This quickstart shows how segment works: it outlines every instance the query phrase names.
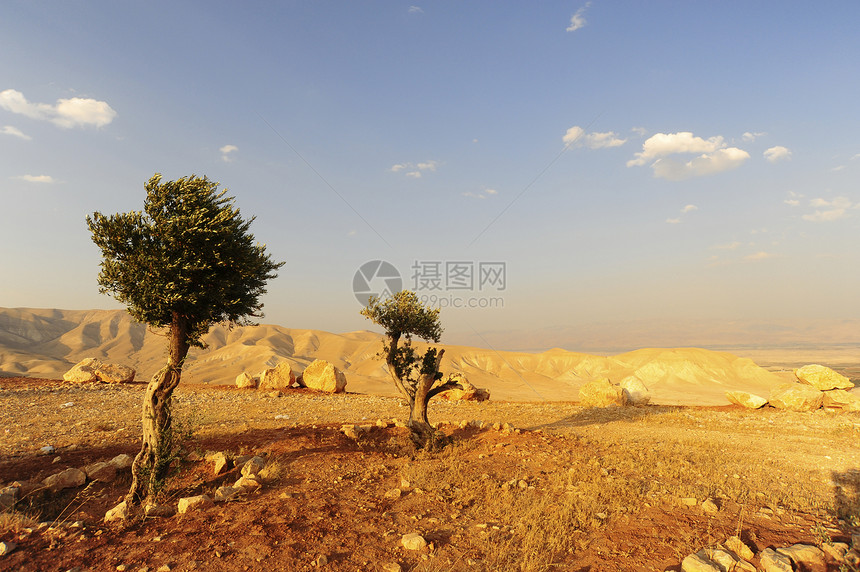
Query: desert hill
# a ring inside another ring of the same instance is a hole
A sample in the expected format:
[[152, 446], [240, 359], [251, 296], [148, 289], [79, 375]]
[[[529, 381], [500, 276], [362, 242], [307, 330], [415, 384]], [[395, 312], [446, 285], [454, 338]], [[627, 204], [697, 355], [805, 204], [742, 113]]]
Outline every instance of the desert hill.
[[[442, 369], [446, 372], [463, 372], [476, 386], [489, 388], [493, 399], [522, 401], [577, 400], [579, 387], [596, 377], [607, 377], [616, 382], [633, 375], [645, 383], [657, 404], [726, 405], [724, 394], [726, 390], [743, 390], [764, 395], [784, 379], [756, 365], [753, 361], [727, 353], [695, 348], [643, 349], [612, 356], [600, 356], [555, 349], [540, 353], [516, 352], [447, 345]], [[0, 374], [58, 378], [74, 364], [87, 356], [128, 365], [138, 370], [137, 380], [146, 380], [163, 365], [165, 353], [163, 336], [136, 322], [123, 310], [0, 309]], [[241, 371], [255, 374], [284, 360], [300, 371], [318, 357], [330, 361], [347, 374], [349, 391], [387, 395], [397, 395], [378, 354], [382, 345], [382, 335], [366, 331], [337, 334], [313, 330], [292, 329], [274, 325], [234, 328], [214, 327], [204, 339], [207, 349], [192, 349], [182, 380], [193, 383], [230, 384]]]

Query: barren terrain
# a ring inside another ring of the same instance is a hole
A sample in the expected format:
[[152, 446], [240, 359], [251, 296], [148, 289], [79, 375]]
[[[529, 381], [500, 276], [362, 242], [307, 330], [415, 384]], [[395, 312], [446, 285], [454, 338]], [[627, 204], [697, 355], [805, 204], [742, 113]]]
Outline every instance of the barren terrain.
[[[149, 519], [123, 526], [101, 524], [102, 517], [124, 494], [130, 481], [125, 474], [109, 485], [97, 483], [50, 497], [34, 492], [18, 506], [19, 514], [5, 513], [0, 541], [17, 543], [15, 551], [0, 559], [1, 570], [368, 570], [460, 571], [549, 570], [599, 571], [678, 570], [684, 556], [737, 534], [757, 552], [769, 546], [849, 540], [860, 521], [860, 415], [827, 412], [796, 413], [766, 408], [648, 406], [635, 408], [587, 409], [562, 401], [457, 403], [432, 402], [430, 415], [453, 440], [440, 454], [415, 453], [409, 449], [405, 430], [383, 422], [405, 418], [406, 410], [397, 398], [351, 393], [330, 396], [299, 389], [273, 393], [218, 386], [181, 385], [176, 394], [176, 415], [193, 434], [176, 476], [168, 483], [165, 500], [206, 493], [237, 478], [236, 470], [216, 477], [211, 463], [202, 459], [207, 451], [261, 455], [274, 469], [268, 482], [256, 492], [199, 512]], [[16, 480], [39, 480], [68, 467], [78, 467], [125, 452], [134, 455], [139, 445], [139, 407], [144, 385], [71, 385], [47, 379], [0, 378], [4, 406], [0, 418], [0, 488]], [[421, 533], [431, 544], [418, 552], [403, 549], [401, 535], [413, 532]], [[339, 431], [342, 423], [375, 424], [355, 441]], [[708, 513], [701, 504], [711, 498], [720, 510]], [[483, 421], [483, 427], [461, 427], [461, 421]], [[39, 454], [45, 444], [57, 448], [51, 455]], [[501, 430], [505, 422], [520, 431]]]

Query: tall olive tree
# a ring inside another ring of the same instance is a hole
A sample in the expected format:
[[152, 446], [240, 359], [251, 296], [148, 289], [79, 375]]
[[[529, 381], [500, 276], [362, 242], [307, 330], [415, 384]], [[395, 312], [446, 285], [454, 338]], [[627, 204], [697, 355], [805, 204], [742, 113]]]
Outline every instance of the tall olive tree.
[[87, 218], [87, 225], [103, 257], [98, 281], [101, 293], [108, 293], [127, 306], [132, 317], [155, 328], [165, 329], [167, 336], [167, 363], [150, 381], [145, 392], [142, 415], [143, 429], [142, 448], [132, 464], [133, 481], [125, 503], [129, 508], [156, 494], [167, 475], [174, 445], [171, 421], [171, 396], [180, 381], [182, 367], [190, 347], [204, 347], [201, 338], [214, 323], [250, 325], [250, 319], [262, 316], [260, 298], [266, 291], [266, 282], [276, 277], [275, 271], [283, 265], [272, 259], [248, 230], [253, 219], [243, 220], [231, 197], [214, 182], [194, 175], [162, 183], [160, 174], [155, 174], [145, 185], [144, 210], [107, 216], [97, 212]]
[[462, 388], [459, 384], [450, 381], [437, 385], [443, 374], [438, 370], [445, 350], [428, 347], [422, 355], [412, 344], [412, 336], [438, 343], [441, 337], [442, 329], [439, 317], [440, 309], [431, 309], [425, 306], [414, 292], [403, 290], [384, 300], [374, 296], [362, 310], [361, 314], [385, 330], [387, 340], [383, 350], [392, 380], [410, 404], [410, 414], [408, 425], [413, 443], [419, 448], [434, 448], [438, 442], [436, 431], [428, 421], [427, 410], [431, 398], [449, 389]]

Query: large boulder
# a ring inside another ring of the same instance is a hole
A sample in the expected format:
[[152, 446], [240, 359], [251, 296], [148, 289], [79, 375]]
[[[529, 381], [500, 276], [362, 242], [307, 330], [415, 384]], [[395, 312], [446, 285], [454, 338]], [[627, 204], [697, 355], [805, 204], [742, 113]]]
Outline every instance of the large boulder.
[[634, 376], [629, 376], [620, 382], [620, 387], [627, 391], [631, 404], [637, 406], [646, 405], [650, 402], [651, 396], [648, 389], [640, 379]]
[[43, 484], [52, 491], [56, 491], [83, 486], [86, 482], [86, 474], [82, 470], [75, 468], [69, 468], [61, 472], [50, 476], [43, 480]]
[[453, 389], [445, 391], [438, 395], [442, 398], [449, 401], [466, 401], [470, 400], [479, 401], [484, 401], [489, 399], [489, 390], [476, 388], [461, 372], [456, 372], [448, 375], [446, 379], [439, 383], [442, 384], [452, 381], [460, 385], [462, 389]]
[[331, 363], [324, 360], [317, 359], [306, 367], [302, 375], [303, 385], [308, 388], [333, 393], [344, 392], [347, 383], [345, 375]]
[[290, 388], [296, 382], [296, 377], [290, 364], [286, 362], [281, 362], [274, 368], [267, 369], [261, 374], [258, 388], [261, 390], [281, 390]]
[[63, 379], [68, 382], [77, 383], [106, 382], [104, 383], [129, 383], [133, 381], [136, 373], [134, 369], [130, 367], [118, 364], [103, 363], [96, 358], [85, 358], [78, 363], [63, 375]]
[[732, 403], [748, 409], [759, 409], [768, 403], [768, 400], [762, 397], [743, 391], [727, 391], [725, 394], [727, 399]]
[[257, 379], [247, 373], [243, 372], [236, 377], [235, 383], [238, 389], [255, 389], [257, 386]]
[[798, 369], [794, 372], [797, 379], [802, 383], [810, 385], [819, 390], [824, 391], [836, 389], [851, 389], [855, 386], [847, 377], [842, 375], [827, 367], [816, 364], [809, 364]]
[[587, 383], [579, 389], [580, 405], [587, 407], [597, 407], [626, 406], [631, 404], [629, 393], [625, 389], [618, 385], [612, 384], [608, 378], [600, 378]]
[[847, 411], [860, 411], [860, 395], [843, 390], [838, 390], [823, 391], [823, 407], [831, 407], [840, 408]]
[[824, 397], [823, 392], [807, 385], [797, 384], [781, 386], [773, 389], [770, 394], [769, 403], [776, 408], [802, 412], [813, 411], [819, 409], [822, 405]]

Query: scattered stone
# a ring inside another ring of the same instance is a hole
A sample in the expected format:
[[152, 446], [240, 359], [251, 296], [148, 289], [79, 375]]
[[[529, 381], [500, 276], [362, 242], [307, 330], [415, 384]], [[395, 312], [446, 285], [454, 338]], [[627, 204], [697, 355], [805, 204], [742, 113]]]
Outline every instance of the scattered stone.
[[116, 456], [109, 462], [118, 470], [123, 470], [131, 467], [133, 463], [133, 459], [130, 455], [122, 453]]
[[278, 390], [289, 389], [296, 381], [296, 377], [290, 364], [286, 362], [281, 362], [274, 368], [267, 369], [261, 374], [258, 389], [261, 390]]
[[800, 412], [814, 411], [820, 408], [823, 402], [823, 392], [807, 385], [795, 384], [791, 385], [785, 385], [772, 389], [770, 396], [769, 403], [776, 408]]
[[426, 547], [428, 543], [419, 533], [413, 533], [408, 533], [402, 536], [401, 541], [401, 545], [408, 550], [420, 550]]
[[790, 558], [781, 554], [770, 548], [766, 548], [760, 555], [760, 562], [763, 572], [794, 572]]
[[178, 504], [178, 512], [181, 514], [196, 510], [201, 510], [209, 507], [213, 505], [213, 500], [206, 494], [190, 497], [180, 498]]
[[402, 490], [398, 488], [395, 488], [388, 491], [384, 494], [384, 497], [390, 499], [399, 499], [402, 495]]
[[104, 519], [104, 522], [107, 523], [118, 520], [124, 520], [129, 514], [126, 502], [124, 501], [106, 512]]
[[213, 462], [213, 470], [215, 475], [219, 475], [233, 467], [232, 460], [228, 455], [223, 452], [218, 452], [211, 456], [210, 460]]
[[840, 408], [846, 411], [860, 411], [860, 395], [844, 390], [837, 389], [824, 392], [823, 407], [831, 407]]
[[782, 548], [777, 548], [776, 552], [789, 558], [802, 569], [826, 567], [826, 560], [824, 552], [816, 546], [801, 544], [794, 544], [794, 545]]
[[679, 499], [680, 504], [684, 506], [692, 507], [697, 505], [698, 504], [698, 500], [696, 498], [692, 497], [684, 497]]
[[305, 368], [302, 377], [304, 386], [308, 388], [333, 393], [339, 393], [344, 391], [347, 383], [346, 377], [341, 371], [328, 361], [317, 359]]
[[704, 512], [713, 514], [718, 513], [720, 509], [718, 504], [714, 500], [709, 498], [704, 501], [701, 506]]
[[703, 550], [688, 556], [682, 561], [682, 572], [723, 572], [725, 571], [707, 557]]
[[238, 496], [247, 492], [248, 491], [244, 487], [222, 486], [215, 491], [214, 502], [225, 502], [235, 500]]
[[317, 567], [322, 567], [327, 565], [328, 564], [328, 560], [327, 556], [323, 554], [323, 555], [318, 556], [314, 561], [314, 566]]
[[850, 389], [854, 388], [854, 384], [846, 376], [842, 375], [827, 367], [816, 364], [812, 364], [801, 367], [794, 372], [797, 379], [802, 383], [810, 385], [819, 390], [824, 391], [836, 389]]
[[727, 391], [725, 394], [727, 399], [732, 403], [748, 409], [759, 409], [768, 403], [768, 400], [762, 397], [743, 391]]
[[358, 440], [358, 433], [354, 424], [346, 424], [341, 427], [341, 431], [345, 434], [344, 435], [351, 439]]
[[726, 540], [725, 547], [732, 551], [741, 558], [745, 560], [751, 560], [754, 556], [754, 552], [737, 536], [732, 536]]
[[4, 542], [0, 542], [0, 556], [6, 555], [14, 551], [17, 547], [16, 543], [9, 541]]
[[599, 407], [622, 406], [630, 405], [630, 396], [623, 388], [618, 385], [612, 384], [608, 378], [600, 378], [585, 384], [579, 391], [580, 404], [584, 407]]
[[259, 380], [245, 372], [242, 372], [236, 377], [235, 382], [236, 387], [240, 389], [256, 389]]
[[723, 570], [736, 570], [738, 563], [738, 559], [728, 551], [717, 548], [718, 549], [706, 550], [706, 552], [712, 562], [718, 565]]
[[838, 542], [834, 543], [825, 543], [821, 545], [821, 549], [833, 560], [837, 562], [841, 562], [844, 560], [845, 556], [849, 549], [848, 543]]
[[437, 385], [443, 385], [450, 382], [458, 384], [461, 388], [455, 388], [443, 392], [438, 396], [448, 401], [484, 401], [489, 399], [489, 390], [476, 388], [461, 372], [454, 372], [437, 382]]
[[19, 497], [20, 491], [20, 487], [12, 486], [8, 486], [0, 489], [0, 511], [11, 509], [16, 503]]
[[257, 479], [249, 477], [243, 476], [234, 483], [234, 487], [243, 488], [249, 491], [257, 489], [261, 487], [261, 483]]
[[129, 383], [133, 381], [136, 373], [134, 369], [124, 365], [104, 363], [96, 358], [86, 358], [74, 366], [63, 375], [64, 381], [75, 383], [90, 383], [94, 382], [117, 383]]
[[86, 483], [86, 474], [78, 468], [70, 468], [58, 473], [50, 476], [43, 480], [43, 484], [52, 490], [57, 491], [82, 486]]
[[149, 517], [168, 517], [172, 516], [175, 512], [175, 510], [172, 506], [163, 504], [147, 504], [144, 508], [144, 514]]
[[83, 468], [86, 475], [89, 480], [107, 483], [113, 482], [116, 478], [117, 468], [109, 462], [96, 462]]
[[45, 455], [49, 455], [54, 453], [56, 448], [51, 445], [47, 445], [41, 448], [40, 449], [40, 454]]
[[402, 568], [400, 564], [395, 562], [390, 563], [385, 563], [382, 567], [383, 572], [402, 572]]
[[620, 387], [627, 391], [631, 404], [635, 406], [642, 406], [647, 405], [650, 401], [651, 395], [648, 389], [640, 379], [634, 376], [629, 376], [620, 382]]
[[252, 478], [256, 478], [266, 465], [266, 460], [258, 456], [254, 456], [242, 465], [241, 474], [245, 477]]

